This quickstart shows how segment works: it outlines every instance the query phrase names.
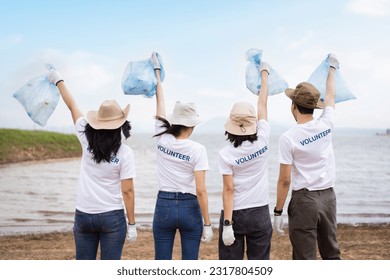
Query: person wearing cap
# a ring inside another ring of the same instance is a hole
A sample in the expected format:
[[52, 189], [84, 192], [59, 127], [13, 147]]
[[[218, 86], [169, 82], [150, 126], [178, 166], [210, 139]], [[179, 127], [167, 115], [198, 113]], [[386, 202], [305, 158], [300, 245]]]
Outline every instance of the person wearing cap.
[[158, 186], [159, 190], [157, 198], [153, 220], [153, 231], [155, 254], [155, 260], [171, 260], [176, 230], [180, 232], [182, 260], [198, 260], [200, 241], [207, 243], [212, 240], [213, 234], [208, 208], [208, 196], [205, 181], [205, 174], [209, 167], [206, 150], [203, 145], [189, 139], [196, 125], [201, 122], [193, 103], [176, 102], [172, 115], [166, 116], [163, 90], [160, 76], [161, 58], [157, 53], [152, 53], [151, 60], [154, 67], [157, 80], [156, 99], [156, 117], [155, 130], [157, 158]]
[[245, 249], [248, 260], [269, 259], [272, 233], [272, 226], [269, 208], [268, 167], [270, 128], [267, 118], [268, 78], [271, 67], [263, 61], [259, 67], [261, 78], [261, 87], [258, 95], [257, 112], [252, 104], [245, 102], [239, 102], [234, 104], [231, 110], [230, 115], [225, 125], [225, 134], [229, 143], [219, 151], [218, 156], [219, 171], [223, 177], [223, 209], [220, 216], [219, 231], [219, 241], [218, 245], [219, 259], [224, 260], [243, 260]]
[[[131, 125], [127, 119], [130, 108], [128, 104], [123, 110], [115, 100], [107, 100], [102, 103], [98, 111], [91, 111], [87, 113], [87, 118], [84, 117], [77, 104], [64, 82], [59, 72], [51, 69], [46, 79], [57, 86], [64, 102], [70, 110], [75, 127], [75, 131], [82, 147], [81, 165], [76, 197], [76, 206], [73, 232], [75, 240], [77, 260], [96, 260], [98, 248], [100, 243], [100, 260], [120, 260], [125, 240], [132, 242], [136, 240], [137, 236], [134, 211], [134, 186], [135, 168], [133, 150], [129, 147], [121, 143], [121, 133], [127, 139], [130, 135]], [[125, 211], [128, 217], [126, 222]]]
[[[316, 259], [317, 244], [322, 259], [340, 259], [340, 251], [336, 235], [336, 198], [334, 190], [335, 180], [335, 160], [333, 151], [332, 140], [334, 125], [335, 97], [335, 82], [334, 73], [339, 67], [339, 63], [334, 55], [329, 55], [328, 59], [330, 67], [326, 83], [326, 93], [324, 101], [320, 100], [320, 93], [312, 84], [305, 82], [298, 84], [295, 89], [286, 89], [285, 93], [292, 100], [291, 111], [297, 124], [281, 135], [279, 142], [279, 159], [280, 165], [279, 178], [277, 184], [277, 195], [276, 206], [274, 210], [274, 228], [279, 234], [284, 234], [282, 214], [287, 195], [291, 184], [292, 192], [291, 199], [288, 206], [288, 215], [289, 235], [293, 250], [292, 259]], [[314, 109], [324, 109], [319, 119], [313, 117]]]

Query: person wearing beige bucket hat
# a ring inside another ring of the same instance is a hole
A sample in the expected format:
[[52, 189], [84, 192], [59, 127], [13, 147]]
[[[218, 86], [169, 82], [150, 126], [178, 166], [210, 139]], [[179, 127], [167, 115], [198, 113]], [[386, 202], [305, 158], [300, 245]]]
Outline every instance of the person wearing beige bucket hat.
[[158, 191], [153, 220], [153, 231], [155, 255], [155, 260], [171, 260], [175, 236], [178, 229], [181, 237], [182, 260], [198, 260], [200, 241], [206, 243], [212, 241], [213, 233], [208, 208], [208, 196], [205, 181], [205, 174], [209, 167], [206, 149], [203, 145], [189, 139], [196, 125], [201, 123], [194, 103], [188, 103], [176, 102], [172, 114], [166, 118], [164, 95], [160, 75], [160, 64], [161, 58], [158, 53], [153, 53], [150, 59], [154, 67], [157, 81], [156, 98], [156, 115], [155, 132], [157, 156]]
[[[297, 124], [281, 135], [279, 141], [279, 157], [280, 167], [277, 185], [277, 194], [276, 205], [274, 209], [274, 228], [277, 233], [284, 234], [282, 212], [291, 185], [292, 190], [291, 199], [288, 206], [288, 215], [289, 235], [293, 250], [292, 259], [317, 259], [317, 245], [322, 259], [340, 259], [340, 250], [336, 235], [336, 198], [334, 190], [335, 180], [335, 162], [332, 143], [332, 137], [334, 125], [335, 93], [335, 72], [339, 67], [339, 63], [335, 55], [329, 55], [328, 60], [330, 65], [326, 83], [326, 93], [324, 101], [320, 100], [320, 94], [314, 86], [306, 82], [299, 83], [295, 89], [289, 89], [285, 90], [286, 95], [292, 100], [291, 112]], [[316, 108], [324, 109], [319, 119], [313, 118], [313, 113]]]
[[47, 77], [50, 82], [57, 86], [64, 102], [70, 110], [75, 127], [75, 131], [82, 147], [81, 165], [76, 197], [76, 204], [74, 226], [73, 230], [76, 247], [76, 259], [83, 259], [92, 260], [96, 259], [98, 248], [100, 243], [100, 259], [120, 260], [125, 240], [133, 243], [137, 237], [137, 232], [135, 224], [134, 203], [134, 184], [135, 172], [134, 153], [130, 147], [121, 143], [122, 133], [126, 139], [130, 136], [131, 125], [127, 119], [130, 108], [128, 104], [123, 110], [115, 100], [107, 100], [102, 103], [97, 111], [89, 111], [85, 119], [77, 104], [64, 82], [59, 72], [52, 68]]
[[247, 102], [237, 102], [233, 106], [225, 126], [228, 144], [219, 151], [218, 156], [219, 171], [223, 178], [223, 209], [220, 214], [218, 251], [220, 260], [244, 259], [245, 249], [248, 260], [269, 259], [272, 234], [272, 226], [269, 209], [268, 172], [268, 152], [270, 132], [270, 127], [267, 120], [268, 78], [271, 68], [267, 63], [261, 62], [259, 69], [261, 80], [261, 87], [258, 94], [257, 107], [257, 114], [253, 105]]

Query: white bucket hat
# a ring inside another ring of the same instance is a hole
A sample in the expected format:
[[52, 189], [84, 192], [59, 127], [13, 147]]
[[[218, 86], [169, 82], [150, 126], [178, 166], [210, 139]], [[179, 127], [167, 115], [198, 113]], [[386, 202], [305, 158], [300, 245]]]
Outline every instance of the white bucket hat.
[[87, 121], [93, 128], [98, 130], [101, 129], [116, 129], [122, 126], [127, 119], [128, 114], [130, 109], [130, 103], [122, 110], [116, 100], [105, 100], [100, 106], [98, 111], [89, 111], [87, 114]]
[[168, 117], [168, 120], [170, 124], [175, 125], [182, 125], [186, 127], [193, 127], [197, 125], [201, 122], [199, 116], [196, 111], [195, 104], [193, 103], [182, 103], [179, 101], [177, 101], [174, 108], [173, 113], [173, 114]]

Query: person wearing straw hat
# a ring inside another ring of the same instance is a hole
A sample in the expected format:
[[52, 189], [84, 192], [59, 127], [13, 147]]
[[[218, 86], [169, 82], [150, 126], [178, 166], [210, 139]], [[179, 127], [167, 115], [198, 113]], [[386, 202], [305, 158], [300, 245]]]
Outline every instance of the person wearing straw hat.
[[[76, 198], [75, 218], [73, 231], [76, 245], [76, 260], [96, 260], [98, 248], [100, 243], [100, 260], [117, 260], [121, 259], [125, 238], [130, 242], [136, 241], [137, 233], [135, 224], [134, 205], [134, 186], [135, 168], [133, 150], [129, 147], [121, 143], [121, 133], [127, 139], [130, 135], [131, 125], [127, 119], [130, 108], [128, 104], [123, 110], [115, 100], [106, 100], [100, 106], [98, 111], [90, 111], [85, 118], [58, 71], [52, 69], [47, 77], [50, 82], [57, 86], [64, 101], [71, 113], [75, 127], [75, 131], [82, 147], [81, 165]], [[125, 211], [128, 217], [126, 222]]]
[[220, 216], [219, 229], [219, 241], [218, 245], [219, 259], [224, 260], [243, 260], [245, 249], [248, 260], [269, 259], [272, 233], [272, 226], [269, 209], [268, 170], [268, 164], [270, 127], [267, 120], [268, 78], [271, 68], [266, 62], [261, 62], [259, 69], [261, 77], [261, 87], [258, 94], [257, 113], [253, 105], [247, 102], [238, 102], [233, 105], [228, 119], [225, 125], [225, 134], [229, 143], [219, 151], [218, 156], [219, 171], [223, 177], [223, 209]]
[[180, 232], [182, 260], [198, 260], [200, 241], [207, 243], [212, 240], [213, 234], [208, 208], [208, 196], [205, 181], [205, 174], [209, 167], [206, 150], [203, 145], [189, 139], [195, 127], [201, 122], [193, 103], [176, 102], [173, 112], [170, 116], [166, 116], [163, 90], [160, 76], [161, 58], [157, 53], [153, 53], [150, 59], [154, 67], [157, 80], [156, 99], [156, 121], [155, 125], [157, 158], [158, 186], [159, 190], [156, 203], [153, 220], [153, 231], [155, 254], [155, 260], [171, 260], [176, 230]]
[[[274, 210], [274, 227], [277, 233], [284, 235], [282, 214], [287, 195], [291, 185], [292, 190], [291, 199], [288, 206], [288, 215], [289, 235], [293, 250], [292, 259], [317, 259], [317, 244], [322, 259], [340, 259], [340, 251], [336, 235], [336, 198], [334, 190], [335, 180], [335, 162], [332, 141], [334, 125], [335, 95], [335, 81], [334, 74], [340, 63], [334, 55], [329, 56], [330, 67], [326, 83], [326, 93], [324, 101], [320, 100], [320, 93], [312, 84], [305, 82], [298, 84], [295, 89], [286, 89], [285, 94], [292, 100], [291, 111], [297, 124], [281, 135], [279, 142], [279, 156], [280, 168], [277, 186], [277, 195], [276, 206]], [[314, 109], [324, 109], [321, 115], [317, 120], [313, 116]]]

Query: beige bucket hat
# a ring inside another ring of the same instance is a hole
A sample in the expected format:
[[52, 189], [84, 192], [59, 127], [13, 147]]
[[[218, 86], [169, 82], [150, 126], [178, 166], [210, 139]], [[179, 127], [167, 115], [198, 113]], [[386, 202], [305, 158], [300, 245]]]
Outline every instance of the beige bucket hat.
[[233, 105], [231, 110], [229, 118], [225, 124], [226, 131], [234, 135], [242, 136], [247, 135], [251, 135], [256, 134], [257, 130], [257, 118], [256, 113], [254, 108], [251, 103], [245, 102], [238, 102]]

